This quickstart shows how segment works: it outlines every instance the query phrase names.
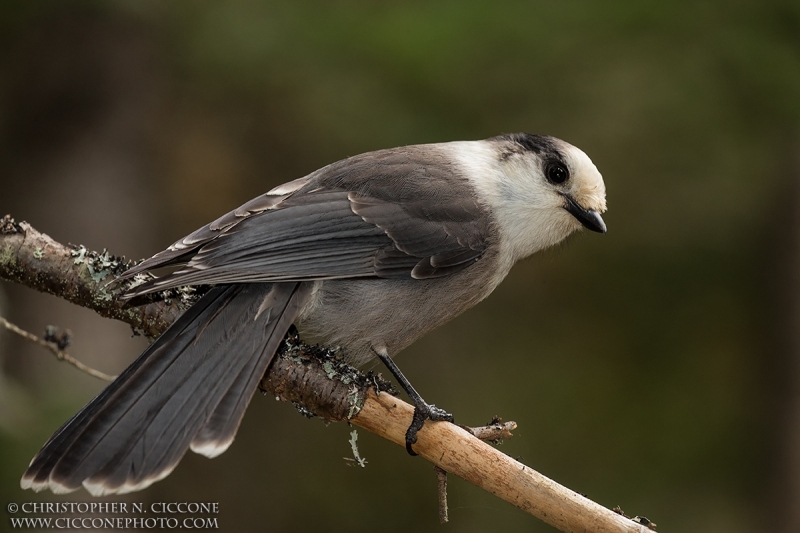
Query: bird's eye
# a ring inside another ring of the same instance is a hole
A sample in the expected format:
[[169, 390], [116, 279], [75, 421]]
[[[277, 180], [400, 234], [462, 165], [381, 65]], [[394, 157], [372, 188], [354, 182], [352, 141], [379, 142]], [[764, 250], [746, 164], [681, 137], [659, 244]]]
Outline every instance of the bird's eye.
[[562, 184], [569, 179], [569, 172], [563, 164], [559, 163], [551, 163], [546, 170], [547, 180], [554, 184]]

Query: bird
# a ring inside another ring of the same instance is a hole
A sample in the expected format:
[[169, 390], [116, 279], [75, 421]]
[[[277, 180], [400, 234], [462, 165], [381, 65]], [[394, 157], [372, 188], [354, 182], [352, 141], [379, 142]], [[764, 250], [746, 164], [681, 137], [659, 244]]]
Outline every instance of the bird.
[[[406, 434], [406, 448], [412, 455], [417, 432], [427, 420], [453, 420], [452, 414], [425, 402], [391, 359], [416, 339], [482, 301], [498, 286], [516, 262], [558, 243], [582, 228], [605, 234], [606, 187], [599, 171], [586, 153], [559, 138], [515, 132], [481, 140], [403, 146], [352, 156], [279, 186], [211, 222], [122, 274], [120, 280], [132, 280], [126, 299], [184, 286], [210, 286], [209, 290], [98, 395], [54, 433], [30, 463], [21, 480], [21, 488], [66, 493], [83, 487], [96, 496], [139, 491], [170, 474], [188, 450], [210, 457], [218, 456], [232, 444], [245, 410], [286, 333], [295, 326], [301, 334], [339, 348], [346, 360], [358, 365], [377, 357], [387, 366], [415, 404], [414, 419]], [[173, 269], [163, 276], [136, 276], [166, 267]]]

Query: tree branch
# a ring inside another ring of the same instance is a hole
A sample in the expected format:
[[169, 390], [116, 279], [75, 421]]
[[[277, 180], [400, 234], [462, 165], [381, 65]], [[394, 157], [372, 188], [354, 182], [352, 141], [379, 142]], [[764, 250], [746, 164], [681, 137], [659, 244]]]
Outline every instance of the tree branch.
[[[646, 533], [649, 529], [558, 484], [485, 443], [464, 429], [446, 422], [427, 422], [419, 433], [415, 452], [443, 470], [457, 475], [563, 531], [585, 532]], [[125, 262], [106, 253], [97, 254], [80, 247], [67, 247], [40, 233], [24, 222], [17, 224], [7, 216], [0, 220], [0, 277], [60, 297], [109, 317], [128, 323], [136, 330], [153, 337], [164, 331], [179, 314], [183, 305], [191, 302], [191, 294], [178, 294], [168, 301], [154, 301], [137, 308], [116, 297], [103, 284], [129, 267]], [[292, 401], [306, 414], [312, 413], [330, 421], [347, 421], [404, 447], [406, 430], [412, 420], [413, 406], [385, 392], [390, 386], [370, 374], [364, 374], [337, 359], [331, 351], [302, 345], [296, 337], [289, 335], [260, 384], [264, 391], [285, 401]]]
[[178, 305], [181, 299], [171, 299], [135, 307], [128, 302], [115, 297], [113, 292], [104, 285], [129, 267], [124, 258], [117, 258], [105, 252], [98, 254], [87, 250], [81, 246], [66, 246], [37, 231], [24, 221], [18, 224], [7, 214], [0, 221], [0, 278], [18, 283], [42, 292], [48, 293], [94, 311], [100, 315], [128, 323], [136, 332], [155, 338], [170, 325], [184, 310]]
[[71, 356], [59, 347], [56, 343], [50, 342], [22, 329], [6, 320], [6, 319], [0, 316], [0, 325], [6, 329], [29, 341], [39, 345], [45, 348], [55, 355], [58, 360], [67, 362], [82, 371], [94, 377], [107, 381], [112, 381], [117, 376], [111, 376], [93, 368], [88, 366]]

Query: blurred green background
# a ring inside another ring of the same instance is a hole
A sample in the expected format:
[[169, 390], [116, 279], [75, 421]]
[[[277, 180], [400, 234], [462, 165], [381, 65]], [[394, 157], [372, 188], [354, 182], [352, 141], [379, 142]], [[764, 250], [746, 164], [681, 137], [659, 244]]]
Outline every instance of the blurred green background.
[[[208, 221], [275, 186], [349, 155], [398, 145], [480, 138], [518, 131], [556, 135], [586, 150], [605, 177], [608, 191], [607, 235], [584, 234], [519, 265], [488, 300], [406, 350], [397, 361], [425, 398], [455, 413], [461, 423], [480, 425], [497, 413], [521, 426], [501, 450], [604, 505], [647, 516], [666, 532], [795, 532], [800, 530], [800, 37], [800, 3], [790, 1], [552, 2], [526, 2], [155, 2], [3, 2], [0, 6], [0, 215], [11, 214], [60, 240], [135, 258], [147, 257]], [[435, 476], [429, 464], [361, 431], [360, 450], [369, 462], [365, 470], [351, 466], [348, 426], [303, 419], [291, 406], [256, 395], [232, 449], [213, 461], [189, 453], [172, 475], [143, 492], [106, 501], [218, 501], [223, 531], [553, 531], [550, 527], [456, 478], [450, 482], [451, 523], [437, 524]], [[30, 459], [54, 430], [102, 388], [102, 384], [3, 332], [0, 341], [0, 529], [9, 524], [6, 502], [88, 500], [86, 493], [58, 496], [20, 491], [17, 482]], [[102, 370], [117, 373], [146, 345], [128, 327], [4, 281], [0, 286], [0, 314], [38, 334], [51, 323], [74, 331], [73, 355]]]

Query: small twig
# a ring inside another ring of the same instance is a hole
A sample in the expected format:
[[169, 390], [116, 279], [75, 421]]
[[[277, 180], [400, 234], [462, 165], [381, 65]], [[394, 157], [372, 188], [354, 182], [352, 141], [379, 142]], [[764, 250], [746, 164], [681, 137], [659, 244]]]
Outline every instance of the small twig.
[[4, 318], [0, 316], [0, 324], [8, 330], [31, 342], [41, 345], [50, 351], [60, 360], [65, 361], [82, 371], [92, 376], [108, 381], [112, 381], [117, 376], [111, 376], [88, 366], [82, 363], [59, 348], [57, 344], [44, 340], [33, 334], [20, 328], [9, 322]]
[[619, 505], [617, 505], [611, 510], [614, 512], [624, 517], [629, 519], [638, 524], [645, 526], [649, 529], [653, 531], [657, 531], [657, 524], [651, 521], [647, 518], [643, 516], [638, 516], [630, 517], [623, 511]]
[[441, 524], [447, 523], [449, 520], [448, 514], [447, 491], [447, 472], [435, 464], [434, 469], [437, 475], [438, 487], [438, 497], [439, 519]]
[[512, 421], [503, 423], [501, 418], [495, 416], [488, 425], [481, 427], [474, 427], [460, 426], [474, 436], [481, 440], [497, 444], [503, 439], [511, 438], [514, 435], [510, 432], [517, 428], [516, 422]]

